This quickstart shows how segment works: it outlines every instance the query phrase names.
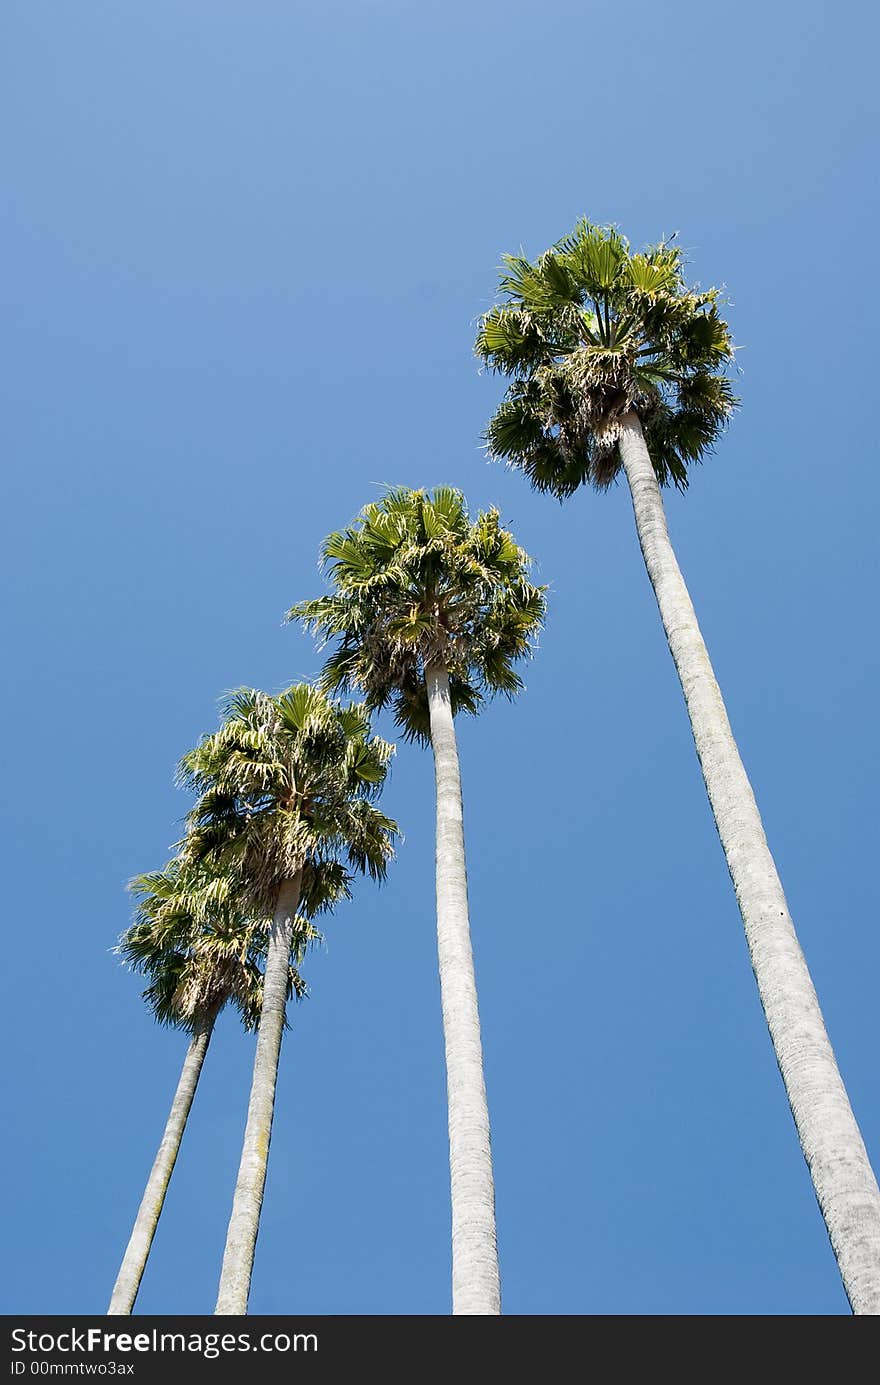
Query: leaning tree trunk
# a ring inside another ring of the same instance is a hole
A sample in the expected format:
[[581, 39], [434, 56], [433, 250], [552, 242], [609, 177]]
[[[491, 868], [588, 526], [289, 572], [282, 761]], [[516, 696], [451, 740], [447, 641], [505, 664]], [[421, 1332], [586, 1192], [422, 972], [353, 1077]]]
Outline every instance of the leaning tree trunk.
[[161, 1143], [152, 1167], [134, 1225], [112, 1293], [107, 1315], [131, 1315], [136, 1299], [168, 1188], [220, 1005], [219, 1002], [206, 1011], [195, 1024]]
[[447, 671], [438, 665], [425, 670], [436, 781], [436, 881], [439, 966], [446, 1056], [452, 1209], [453, 1315], [495, 1315], [501, 1312], [489, 1119], [484, 1078], [480, 1027], [469, 925], [460, 771]]
[[246, 1315], [264, 1189], [274, 1109], [275, 1091], [281, 1044], [285, 1021], [291, 947], [301, 884], [301, 873], [280, 888], [269, 937], [264, 976], [261, 1015], [254, 1062], [252, 1082], [242, 1153], [227, 1236], [215, 1315]]
[[744, 923], [751, 960], [768, 1026], [801, 1144], [851, 1307], [856, 1314], [880, 1314], [880, 1192], [831, 1047], [812, 981], [798, 941], [748, 777], [743, 766], [690, 598], [670, 543], [661, 495], [638, 418], [631, 412], [622, 420], [621, 453], [630, 489], [640, 544], [684, 695], [705, 783]]

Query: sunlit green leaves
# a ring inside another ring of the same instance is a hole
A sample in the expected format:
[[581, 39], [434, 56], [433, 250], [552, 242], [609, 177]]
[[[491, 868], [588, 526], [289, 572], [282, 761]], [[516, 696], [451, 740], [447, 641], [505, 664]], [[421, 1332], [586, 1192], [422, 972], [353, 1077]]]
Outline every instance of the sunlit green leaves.
[[281, 726], [287, 731], [294, 732], [302, 731], [308, 726], [310, 718], [314, 719], [316, 726], [322, 725], [326, 714], [325, 701], [316, 688], [306, 683], [293, 686], [274, 700]]
[[[586, 294], [594, 298], [602, 298], [625, 277], [628, 247], [623, 237], [612, 227], [600, 228], [583, 221], [577, 227], [571, 239], [565, 242], [562, 258], [564, 264], [572, 278]], [[541, 264], [549, 257], [545, 256], [537, 263]]]
[[653, 260], [648, 256], [636, 253], [629, 257], [626, 263], [625, 272], [632, 287], [640, 293], [652, 297], [661, 292], [674, 293], [676, 288], [677, 265], [663, 259]]
[[296, 684], [275, 698], [255, 689], [240, 689], [226, 697], [222, 726], [183, 758], [181, 777], [199, 795], [188, 817], [188, 832], [182, 847], [183, 860], [218, 872], [234, 870], [251, 908], [271, 911], [279, 884], [302, 872], [318, 872], [329, 863], [348, 873], [365, 869], [380, 879], [392, 854], [396, 827], [373, 803], [383, 784], [393, 747], [372, 733], [363, 706], [340, 706], [313, 684]]
[[429, 732], [424, 670], [438, 662], [448, 670], [453, 711], [476, 712], [485, 694], [500, 691], [512, 695], [521, 685], [512, 663], [528, 655], [544, 616], [545, 590], [528, 583], [529, 560], [492, 509], [471, 520], [460, 492], [441, 486], [432, 492], [396, 489], [364, 509], [356, 521], [344, 531], [346, 548], [333, 536], [324, 546], [333, 591], [292, 608], [288, 618], [302, 621], [332, 647], [322, 673], [322, 686], [329, 691], [359, 690], [372, 710], [390, 706], [397, 724], [408, 739], [426, 740]]
[[[237, 1008], [246, 1028], [257, 1027], [262, 999], [262, 969], [268, 937], [269, 919], [248, 913], [241, 880], [232, 874], [215, 872], [210, 866], [187, 864], [179, 854], [163, 870], [135, 877], [130, 886], [136, 900], [135, 918], [115, 949], [127, 964], [150, 981], [143, 995], [158, 1022], [192, 1030], [203, 1019], [218, 1012], [228, 1002]], [[288, 987], [289, 995], [304, 995], [306, 986], [297, 968], [309, 943], [320, 936], [308, 919], [335, 895], [334, 880], [311, 880], [305, 910], [296, 920]]]
[[533, 263], [522, 256], [506, 257], [498, 285], [504, 300], [480, 319], [475, 351], [489, 368], [507, 376], [512, 383], [484, 434], [489, 453], [523, 470], [536, 487], [564, 497], [585, 482], [601, 488], [613, 481], [620, 464], [616, 441], [620, 418], [633, 409], [657, 444], [652, 454], [660, 483], [685, 486], [688, 466], [710, 448], [736, 404], [727, 373], [734, 353], [717, 290], [695, 291], [687, 287], [680, 247], [665, 242], [634, 254], [618, 229], [584, 222]]

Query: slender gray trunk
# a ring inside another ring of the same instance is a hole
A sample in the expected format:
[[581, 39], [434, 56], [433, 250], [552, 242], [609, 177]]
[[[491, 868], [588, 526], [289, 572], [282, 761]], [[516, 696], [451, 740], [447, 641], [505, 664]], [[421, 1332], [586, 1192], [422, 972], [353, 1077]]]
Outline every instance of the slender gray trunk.
[[275, 1089], [285, 1018], [291, 946], [301, 884], [300, 872], [295, 878], [284, 883], [279, 892], [268, 944], [264, 976], [261, 1015], [242, 1153], [227, 1236], [215, 1315], [246, 1315], [265, 1182], [274, 1109]]
[[195, 1024], [161, 1143], [153, 1164], [111, 1297], [107, 1315], [131, 1315], [134, 1306], [166, 1195], [216, 1019], [222, 1004], [217, 1002]]
[[743, 920], [751, 960], [768, 1026], [801, 1144], [851, 1307], [856, 1314], [880, 1314], [880, 1192], [839, 1072], [804, 956], [801, 951], [748, 777], [743, 766], [690, 598], [670, 543], [662, 499], [638, 418], [631, 412], [622, 420], [621, 453], [630, 489], [640, 544], [684, 695], [705, 783]]
[[480, 1027], [469, 923], [460, 771], [447, 671], [436, 665], [425, 670], [436, 783], [436, 882], [438, 950], [447, 1075], [452, 1211], [453, 1315], [498, 1315], [501, 1311], [489, 1118], [484, 1078]]

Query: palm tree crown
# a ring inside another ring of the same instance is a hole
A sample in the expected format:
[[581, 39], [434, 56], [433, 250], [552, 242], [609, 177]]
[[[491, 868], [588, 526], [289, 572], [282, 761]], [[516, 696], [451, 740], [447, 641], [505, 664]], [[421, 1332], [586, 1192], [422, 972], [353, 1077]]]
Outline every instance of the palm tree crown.
[[[162, 870], [135, 876], [129, 887], [137, 899], [134, 921], [122, 936], [116, 950], [131, 968], [150, 979], [143, 995], [157, 1022], [192, 1031], [206, 1013], [232, 1002], [248, 1031], [258, 1026], [262, 996], [262, 965], [265, 957], [270, 919], [248, 916], [237, 903], [242, 891], [236, 880], [195, 865], [188, 867], [176, 856]], [[308, 944], [321, 936], [302, 913], [298, 919], [289, 977], [288, 998], [305, 996], [306, 986], [298, 968]]]
[[349, 894], [354, 872], [368, 873], [374, 879], [384, 878], [398, 826], [372, 802], [382, 788], [393, 746], [371, 734], [368, 716], [362, 705], [339, 706], [313, 685], [301, 683], [274, 697], [255, 689], [241, 688], [225, 699], [223, 725], [183, 758], [178, 774], [182, 781], [199, 795], [189, 815], [183, 860], [234, 874], [241, 883], [241, 903], [259, 916], [272, 915], [280, 885], [302, 873], [299, 909], [309, 917]]
[[332, 594], [293, 606], [287, 619], [300, 619], [327, 641], [340, 640], [327, 661], [322, 677], [326, 689], [361, 690], [371, 711], [390, 705], [405, 738], [428, 741], [429, 720], [424, 671], [435, 664], [448, 670], [452, 711], [476, 712], [485, 697], [499, 691], [512, 696], [522, 685], [513, 664], [528, 653], [545, 614], [545, 589], [529, 583], [530, 558], [501, 526], [498, 510], [492, 509], [471, 520], [461, 493], [441, 486], [431, 492], [398, 488], [364, 508], [351, 526], [327, 538], [321, 552], [334, 586]]
[[520, 256], [505, 256], [500, 288], [507, 300], [482, 317], [475, 349], [487, 366], [513, 379], [485, 434], [489, 452], [523, 470], [537, 489], [565, 497], [582, 485], [608, 486], [620, 471], [619, 420], [631, 409], [640, 417], [658, 483], [687, 487], [689, 465], [701, 458], [722, 429], [736, 403], [727, 374], [734, 350], [727, 325], [720, 315], [719, 290], [690, 290], [685, 283], [682, 250], [666, 241], [635, 254], [626, 239], [614, 228], [583, 222], [534, 262]]

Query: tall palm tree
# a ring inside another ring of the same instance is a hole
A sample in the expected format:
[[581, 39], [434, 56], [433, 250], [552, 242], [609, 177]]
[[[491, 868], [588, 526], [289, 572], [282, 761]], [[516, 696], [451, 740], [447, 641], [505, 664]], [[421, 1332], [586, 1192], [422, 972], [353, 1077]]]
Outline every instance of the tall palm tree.
[[489, 452], [523, 471], [535, 488], [565, 499], [585, 484], [604, 490], [622, 471], [629, 485], [639, 540], [685, 700], [703, 776], [738, 901], [761, 999], [802, 1148], [853, 1312], [880, 1314], [880, 1193], [829, 1042], [820, 1008], [696, 616], [669, 538], [661, 492], [667, 483], [686, 489], [689, 469], [714, 443], [736, 403], [727, 373], [734, 351], [718, 291], [688, 289], [681, 251], [668, 241], [636, 254], [617, 230], [584, 222], [536, 261], [507, 255], [500, 285], [504, 300], [482, 317], [475, 349], [486, 365], [511, 379], [507, 392], [485, 433]]
[[326, 539], [322, 552], [335, 589], [328, 595], [293, 607], [288, 618], [302, 620], [326, 641], [339, 640], [321, 675], [327, 689], [359, 689], [371, 711], [390, 705], [404, 736], [433, 747], [436, 789], [436, 879], [438, 947], [446, 1056], [452, 1201], [453, 1313], [490, 1315], [501, 1312], [489, 1122], [469, 922], [460, 771], [454, 717], [458, 711], [477, 712], [485, 697], [499, 691], [512, 697], [522, 686], [513, 664], [528, 653], [545, 611], [544, 590], [528, 582], [529, 559], [492, 510], [471, 521], [461, 494], [447, 487], [429, 493], [398, 488], [364, 509], [354, 525]]
[[[143, 995], [158, 1023], [178, 1027], [191, 1036], [161, 1142], [154, 1161], [113, 1291], [107, 1315], [128, 1315], [132, 1313], [217, 1017], [228, 1002], [236, 1006], [246, 1030], [257, 1028], [262, 994], [261, 963], [267, 944], [267, 922], [242, 915], [236, 907], [234, 882], [228, 877], [182, 867], [178, 857], [160, 871], [137, 876], [129, 886], [138, 899], [135, 921], [122, 937], [116, 950], [131, 967], [151, 980]], [[318, 934], [303, 917], [298, 918], [293, 956], [299, 963], [307, 943]], [[296, 966], [289, 966], [288, 995], [302, 996], [306, 988]]]
[[239, 689], [226, 700], [224, 722], [181, 762], [181, 779], [200, 795], [190, 815], [185, 857], [220, 870], [233, 869], [245, 885], [244, 899], [256, 915], [271, 915], [254, 1069], [241, 1159], [231, 1213], [215, 1312], [226, 1315], [246, 1313], [264, 1189], [288, 986], [288, 969], [298, 909], [332, 892], [336, 898], [348, 894], [355, 872], [382, 879], [393, 850], [396, 824], [375, 806], [393, 747], [371, 734], [368, 718], [362, 706], [337, 706], [315, 687], [299, 683], [275, 698], [254, 689]]

